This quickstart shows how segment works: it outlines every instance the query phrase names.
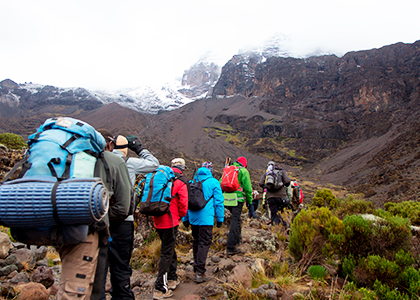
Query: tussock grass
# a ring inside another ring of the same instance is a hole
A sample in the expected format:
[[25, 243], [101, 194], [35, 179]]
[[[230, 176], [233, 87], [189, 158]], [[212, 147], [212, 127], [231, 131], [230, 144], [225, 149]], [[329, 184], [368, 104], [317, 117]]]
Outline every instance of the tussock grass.
[[133, 251], [132, 257], [130, 263], [132, 268], [135, 269], [141, 268], [144, 272], [156, 272], [158, 268], [158, 263], [160, 258], [161, 242], [159, 239], [155, 239], [149, 243], [142, 248], [139, 248]]

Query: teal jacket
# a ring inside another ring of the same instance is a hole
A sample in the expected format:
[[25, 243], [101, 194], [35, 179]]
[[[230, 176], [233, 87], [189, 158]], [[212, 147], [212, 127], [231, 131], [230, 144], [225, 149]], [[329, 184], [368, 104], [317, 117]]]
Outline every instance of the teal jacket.
[[[245, 202], [244, 200], [246, 199], [246, 203], [251, 204], [252, 202], [252, 185], [249, 172], [243, 165], [237, 162], [234, 162], [233, 165], [235, 166], [239, 166], [239, 170], [238, 179], [240, 185], [242, 189], [242, 191], [236, 191], [238, 202]], [[222, 179], [221, 177], [220, 181], [220, 183]]]

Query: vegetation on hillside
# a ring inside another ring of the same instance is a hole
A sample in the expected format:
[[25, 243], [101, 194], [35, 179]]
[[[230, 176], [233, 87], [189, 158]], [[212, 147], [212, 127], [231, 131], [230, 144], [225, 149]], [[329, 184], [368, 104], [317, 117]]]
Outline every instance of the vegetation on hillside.
[[0, 136], [0, 144], [2, 144], [10, 148], [20, 150], [24, 147], [27, 147], [27, 145], [24, 141], [23, 137], [22, 136], [11, 133], [1, 133]]

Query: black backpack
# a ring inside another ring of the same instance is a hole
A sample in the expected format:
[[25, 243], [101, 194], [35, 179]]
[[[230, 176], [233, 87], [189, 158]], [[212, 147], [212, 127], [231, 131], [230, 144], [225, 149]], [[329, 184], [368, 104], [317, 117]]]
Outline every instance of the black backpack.
[[265, 183], [268, 190], [268, 191], [273, 192], [280, 190], [284, 185], [283, 183], [282, 174], [282, 169], [276, 166], [273, 170], [272, 170], [266, 174], [266, 181]]
[[206, 180], [200, 181], [198, 177], [198, 180], [194, 179], [193, 180], [190, 184], [190, 190], [188, 204], [188, 210], [195, 211], [202, 210], [213, 197], [213, 195], [207, 200], [206, 201], [203, 192], [202, 183]]

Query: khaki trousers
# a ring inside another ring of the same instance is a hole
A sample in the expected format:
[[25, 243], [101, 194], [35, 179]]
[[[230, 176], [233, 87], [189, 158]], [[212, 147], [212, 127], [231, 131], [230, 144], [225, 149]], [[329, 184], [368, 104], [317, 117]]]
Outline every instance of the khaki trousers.
[[98, 258], [99, 248], [99, 241], [98, 232], [93, 233], [88, 235], [86, 242], [80, 244], [62, 247], [59, 251], [62, 263], [62, 272], [59, 286], [59, 290], [56, 296], [56, 300], [65, 300], [69, 299], [86, 300], [90, 300], [95, 275]]

